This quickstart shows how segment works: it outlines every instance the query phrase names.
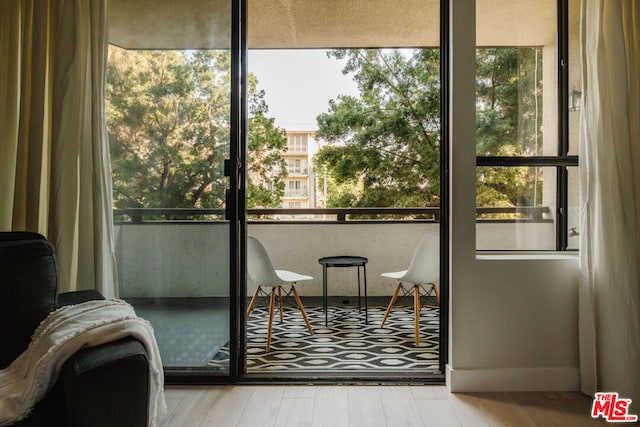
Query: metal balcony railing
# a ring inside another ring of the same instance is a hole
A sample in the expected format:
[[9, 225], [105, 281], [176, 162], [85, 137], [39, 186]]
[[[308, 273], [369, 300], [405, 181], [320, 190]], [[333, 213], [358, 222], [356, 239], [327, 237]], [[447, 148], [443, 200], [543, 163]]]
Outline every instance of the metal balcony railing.
[[[279, 208], [249, 209], [247, 213], [249, 221], [264, 221], [287, 222], [291, 221], [348, 223], [353, 222], [387, 222], [391, 221], [412, 222], [440, 222], [440, 209], [435, 206], [425, 208], [301, 208], [297, 209], [287, 208]], [[154, 221], [219, 221], [225, 219], [225, 209], [167, 208], [128, 208], [126, 209], [114, 209], [113, 214], [116, 222], [131, 222], [138, 223]], [[552, 222], [545, 215], [550, 213], [549, 207], [478, 207], [476, 211], [476, 222], [491, 222], [506, 223], [525, 222], [539, 223], [544, 222]]]
[[308, 193], [307, 189], [303, 189], [299, 190], [285, 190], [284, 197], [307, 197]]
[[308, 168], [306, 167], [288, 167], [287, 170], [288, 175], [308, 175]]
[[283, 154], [307, 154], [308, 152], [307, 147], [305, 146], [297, 146], [295, 145], [291, 146], [287, 145], [287, 149], [285, 153]]

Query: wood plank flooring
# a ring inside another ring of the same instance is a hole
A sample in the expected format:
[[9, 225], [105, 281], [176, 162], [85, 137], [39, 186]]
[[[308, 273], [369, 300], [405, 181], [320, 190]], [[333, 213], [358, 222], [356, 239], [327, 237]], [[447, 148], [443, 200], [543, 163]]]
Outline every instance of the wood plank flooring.
[[420, 426], [461, 426], [480, 427], [484, 426], [551, 427], [585, 427], [607, 425], [604, 419], [590, 419], [591, 399], [577, 392], [449, 393], [444, 386], [297, 386], [262, 386], [241, 385], [237, 386], [166, 386], [168, 412], [159, 425], [165, 427], [293, 426], [367, 427]]

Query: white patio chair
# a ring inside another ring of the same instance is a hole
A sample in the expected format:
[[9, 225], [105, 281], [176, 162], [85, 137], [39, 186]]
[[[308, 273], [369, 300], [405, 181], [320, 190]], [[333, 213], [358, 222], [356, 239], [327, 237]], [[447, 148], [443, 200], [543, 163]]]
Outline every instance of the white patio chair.
[[420, 242], [415, 250], [407, 270], [394, 272], [382, 273], [382, 276], [398, 280], [398, 284], [389, 304], [381, 324], [382, 329], [388, 317], [401, 289], [403, 290], [404, 294], [408, 294], [410, 290], [404, 290], [404, 284], [413, 284], [415, 333], [415, 342], [417, 347], [419, 344], [419, 327], [420, 311], [421, 307], [420, 300], [421, 295], [430, 295], [433, 291], [439, 303], [440, 298], [438, 289], [436, 285], [439, 281], [439, 234], [427, 234]]
[[308, 318], [294, 284], [300, 281], [309, 280], [313, 279], [313, 277], [285, 270], [275, 270], [271, 260], [266, 250], [259, 240], [252, 236], [248, 236], [247, 257], [247, 272], [250, 280], [257, 285], [254, 293], [247, 310], [247, 320], [253, 309], [260, 291], [264, 288], [270, 288], [270, 292], [264, 292], [270, 295], [269, 313], [266, 352], [270, 352], [273, 319], [276, 293], [279, 305], [280, 321], [283, 322], [282, 291], [282, 284], [289, 284], [297, 305], [301, 312], [307, 327], [311, 335], [313, 335], [313, 330], [309, 322]]

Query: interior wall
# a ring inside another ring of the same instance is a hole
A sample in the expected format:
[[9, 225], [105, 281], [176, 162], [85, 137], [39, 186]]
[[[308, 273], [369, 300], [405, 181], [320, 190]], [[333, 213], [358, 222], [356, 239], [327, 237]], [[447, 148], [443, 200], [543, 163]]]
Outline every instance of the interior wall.
[[[449, 387], [455, 391], [473, 391], [575, 390], [579, 390], [577, 305], [578, 291], [578, 260], [571, 255], [549, 256], [509, 256], [505, 258], [494, 255], [480, 257], [467, 267], [469, 279], [452, 281], [454, 290], [453, 311], [456, 320], [452, 332], [452, 352], [449, 366], [450, 376]], [[451, 263], [457, 265], [455, 258]]]
[[548, 254], [532, 255], [476, 255], [475, 219], [472, 214], [475, 202], [475, 128], [466, 124], [475, 122], [474, 98], [475, 48], [475, 0], [451, 0], [451, 47], [450, 172], [452, 193], [450, 211], [450, 303], [449, 358], [447, 368], [447, 384], [451, 391], [579, 390], [577, 331], [577, 292], [579, 265], [577, 256]]

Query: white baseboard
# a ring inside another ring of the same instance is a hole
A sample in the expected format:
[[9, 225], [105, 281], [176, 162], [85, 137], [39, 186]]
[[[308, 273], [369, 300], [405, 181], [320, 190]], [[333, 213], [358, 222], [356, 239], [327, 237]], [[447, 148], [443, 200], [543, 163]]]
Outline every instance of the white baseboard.
[[517, 391], [580, 391], [580, 379], [579, 368], [561, 367], [539, 368], [510, 368], [488, 369], [453, 369], [447, 364], [446, 377], [446, 384], [450, 392], [466, 392]]

